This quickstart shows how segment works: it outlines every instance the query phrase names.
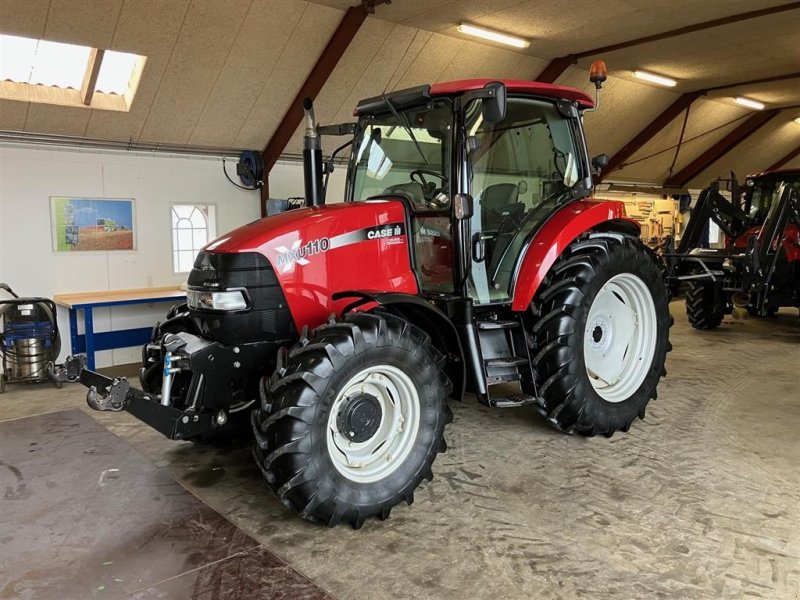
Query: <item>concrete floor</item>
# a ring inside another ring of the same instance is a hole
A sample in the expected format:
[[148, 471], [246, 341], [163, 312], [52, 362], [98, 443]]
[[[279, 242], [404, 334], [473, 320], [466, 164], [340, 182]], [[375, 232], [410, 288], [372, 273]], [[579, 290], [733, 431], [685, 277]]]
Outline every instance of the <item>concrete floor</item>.
[[682, 302], [675, 302], [669, 372], [647, 414], [647, 421], [637, 421], [630, 432], [608, 439], [571, 437], [554, 432], [529, 409], [489, 410], [471, 401], [452, 404], [456, 419], [446, 432], [449, 450], [434, 463], [434, 480], [418, 489], [414, 506], [396, 508], [387, 522], [370, 521], [358, 532], [345, 527], [327, 529], [305, 523], [283, 508], [268, 492], [246, 448], [207, 448], [165, 440], [127, 414], [94, 413], [84, 406], [84, 389], [72, 385], [60, 391], [44, 386], [13, 388], [0, 398], [0, 419], [4, 420], [80, 406], [179, 483], [339, 599], [628, 598], [747, 598], [796, 599], [800, 593], [800, 326], [796, 311], [784, 310], [776, 319], [735, 321], [728, 317], [720, 330], [697, 333], [687, 325]]

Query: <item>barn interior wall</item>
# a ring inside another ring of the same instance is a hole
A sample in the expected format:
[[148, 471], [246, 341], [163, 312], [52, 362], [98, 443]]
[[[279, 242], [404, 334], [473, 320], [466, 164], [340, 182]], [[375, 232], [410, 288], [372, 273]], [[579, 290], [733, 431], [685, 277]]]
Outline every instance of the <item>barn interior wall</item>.
[[[220, 158], [148, 155], [56, 148], [33, 148], [0, 146], [0, 282], [7, 282], [19, 295], [51, 297], [55, 294], [180, 285], [187, 275], [173, 273], [171, 257], [170, 206], [174, 203], [208, 203], [217, 205], [217, 231], [219, 235], [259, 217], [259, 193], [237, 189], [224, 178]], [[52, 248], [50, 221], [50, 196], [135, 198], [136, 251], [55, 253]], [[154, 304], [95, 310], [95, 331], [147, 326], [164, 317], [168, 304]], [[301, 196], [302, 192], [302, 164], [280, 162], [270, 178], [273, 197]], [[99, 367], [139, 361], [139, 349], [131, 348], [97, 353]], [[62, 340], [62, 357], [69, 353], [70, 343], [68, 313], [60, 308], [58, 317]], [[331, 197], [343, 197], [344, 169], [339, 169], [331, 176]], [[234, 165], [228, 162], [229, 172], [235, 173]]]

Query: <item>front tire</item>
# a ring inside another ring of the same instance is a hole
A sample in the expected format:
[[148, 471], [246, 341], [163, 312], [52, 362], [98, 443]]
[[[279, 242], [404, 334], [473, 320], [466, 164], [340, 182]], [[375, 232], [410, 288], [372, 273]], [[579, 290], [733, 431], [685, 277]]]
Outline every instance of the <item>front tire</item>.
[[635, 237], [616, 234], [595, 234], [572, 243], [549, 272], [532, 304], [535, 378], [541, 413], [558, 429], [588, 436], [603, 434], [609, 437], [617, 430], [627, 431], [635, 417], [643, 418], [648, 401], [656, 398], [659, 380], [664, 375], [666, 354], [671, 348], [668, 338], [672, 319], [669, 313], [668, 294], [661, 275], [662, 271], [656, 256]]
[[725, 313], [725, 304], [714, 284], [693, 282], [688, 285], [685, 302], [688, 320], [693, 328], [701, 330], [710, 330], [719, 327], [723, 320]]
[[368, 517], [388, 518], [391, 509], [401, 501], [413, 503], [413, 494], [423, 478], [432, 479], [431, 466], [437, 454], [446, 450], [442, 430], [453, 418], [445, 399], [453, 387], [444, 372], [445, 358], [431, 343], [430, 338], [421, 330], [395, 315], [380, 313], [347, 314], [342, 321], [322, 326], [293, 347], [270, 385], [269, 404], [251, 415], [256, 439], [254, 456], [273, 492], [285, 506], [299, 512], [303, 518], [333, 526], [343, 521], [359, 529]]

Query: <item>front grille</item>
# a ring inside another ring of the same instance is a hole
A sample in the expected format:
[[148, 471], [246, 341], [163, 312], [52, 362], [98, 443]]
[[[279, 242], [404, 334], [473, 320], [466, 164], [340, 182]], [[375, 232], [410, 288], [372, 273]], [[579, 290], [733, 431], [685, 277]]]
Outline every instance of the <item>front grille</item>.
[[208, 336], [226, 345], [266, 341], [288, 341], [296, 338], [296, 330], [281, 287], [275, 273], [266, 257], [256, 252], [238, 253], [224, 253], [200, 252], [188, 279], [188, 287], [213, 291], [236, 289], [245, 290], [251, 309], [231, 313], [224, 313], [190, 309], [193, 315], [202, 321]]

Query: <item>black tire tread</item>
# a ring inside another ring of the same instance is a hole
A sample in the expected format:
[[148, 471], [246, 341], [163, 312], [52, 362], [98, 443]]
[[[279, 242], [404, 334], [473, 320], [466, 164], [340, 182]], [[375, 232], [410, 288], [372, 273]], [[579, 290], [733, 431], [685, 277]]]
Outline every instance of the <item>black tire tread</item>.
[[361, 312], [346, 315], [343, 320], [319, 326], [308, 339], [297, 343], [283, 358], [283, 374], [272, 376], [269, 384], [270, 410], [254, 410], [252, 422], [257, 440], [253, 450], [257, 462], [269, 486], [283, 505], [296, 511], [305, 519], [332, 527], [340, 523], [347, 523], [358, 530], [369, 517], [388, 518], [393, 507], [402, 501], [413, 502], [413, 492], [423, 479], [433, 478], [431, 466], [437, 454], [446, 450], [443, 433], [445, 425], [452, 421], [452, 413], [446, 401], [442, 400], [435, 439], [422, 465], [406, 484], [379, 503], [355, 505], [340, 501], [334, 489], [318, 487], [326, 484], [316, 471], [315, 463], [311, 458], [311, 428], [314, 421], [317, 399], [325, 390], [328, 378], [355, 356], [371, 348], [385, 346], [398, 346], [423, 359], [429, 366], [431, 377], [437, 377], [446, 397], [452, 391], [452, 385], [443, 370], [444, 357], [432, 344], [429, 336], [403, 319], [389, 313]]
[[[599, 411], [596, 404], [587, 402], [585, 393], [578, 393], [579, 383], [572, 369], [575, 353], [575, 339], [580, 326], [579, 318], [586, 294], [586, 287], [596, 276], [601, 265], [612, 258], [627, 261], [650, 261], [653, 269], [661, 270], [656, 255], [637, 238], [617, 233], [580, 239], [569, 246], [548, 273], [534, 299], [531, 312], [534, 319], [531, 329], [535, 353], [533, 363], [539, 401], [539, 410], [546, 419], [559, 430], [589, 436], [600, 434], [611, 437], [616, 430], [627, 431], [635, 417], [644, 418], [646, 403], [625, 419], [611, 418]], [[658, 370], [658, 378], [667, 374], [657, 356], [652, 367]], [[667, 338], [664, 347], [664, 355], [672, 349]], [[656, 379], [651, 398], [655, 398]], [[674, 322], [670, 315], [669, 326]]]
[[724, 317], [724, 307], [716, 306], [714, 300], [714, 290], [713, 285], [702, 283], [692, 282], [687, 287], [685, 299], [686, 309], [689, 322], [693, 328], [701, 330], [709, 330], [714, 329], [720, 326]]

